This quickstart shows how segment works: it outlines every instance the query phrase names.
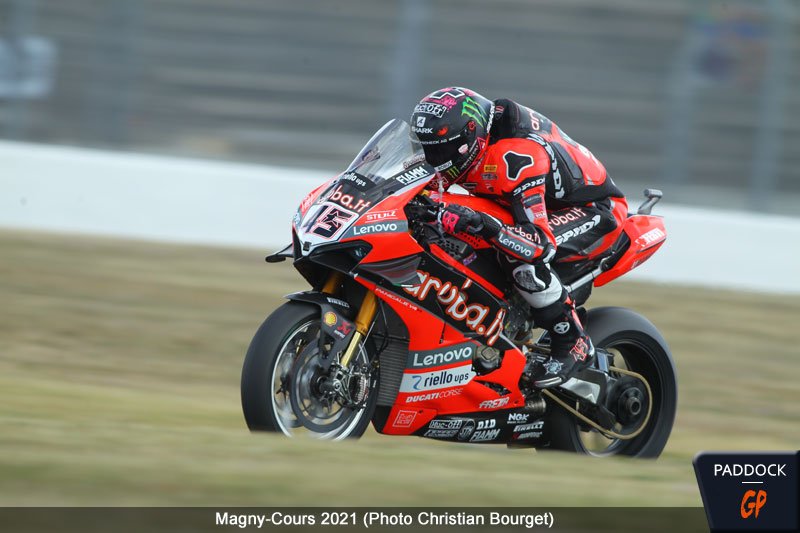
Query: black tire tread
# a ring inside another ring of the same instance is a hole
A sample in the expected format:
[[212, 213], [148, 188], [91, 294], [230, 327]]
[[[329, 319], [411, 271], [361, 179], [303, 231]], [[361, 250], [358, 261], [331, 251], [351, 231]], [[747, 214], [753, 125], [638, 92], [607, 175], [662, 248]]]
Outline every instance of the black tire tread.
[[[668, 345], [661, 334], [651, 322], [641, 315], [629, 309], [620, 307], [602, 307], [589, 310], [586, 329], [596, 346], [603, 347], [611, 341], [628, 338], [644, 345], [658, 357], [657, 364], [666, 378], [662, 384], [665, 398], [659, 413], [652, 415], [660, 417], [655, 426], [633, 439], [620, 450], [619, 454], [645, 458], [656, 458], [661, 454], [671, 433], [677, 409], [677, 373]], [[580, 441], [575, 418], [558, 405], [553, 405], [549, 418], [550, 433], [551, 437], [549, 447], [551, 449], [582, 453], [587, 453]]]
[[[285, 341], [289, 333], [302, 323], [319, 317], [320, 309], [316, 305], [295, 301], [288, 301], [278, 308], [261, 324], [248, 347], [243, 366], [241, 380], [241, 398], [243, 413], [248, 428], [252, 431], [281, 432], [271, 406], [272, 390], [272, 371], [278, 351]], [[371, 421], [372, 413], [368, 412], [347, 437], [358, 438], [363, 434]], [[367, 409], [374, 410], [375, 402], [368, 404]]]

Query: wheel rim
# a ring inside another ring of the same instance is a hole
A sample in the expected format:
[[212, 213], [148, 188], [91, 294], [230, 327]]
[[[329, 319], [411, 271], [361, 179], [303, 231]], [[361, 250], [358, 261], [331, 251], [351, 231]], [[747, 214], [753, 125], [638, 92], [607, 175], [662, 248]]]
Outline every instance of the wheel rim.
[[[310, 389], [302, 387], [311, 387], [319, 350], [320, 320], [316, 319], [304, 322], [290, 332], [279, 351], [272, 369], [271, 395], [269, 399], [276, 422], [282, 433], [290, 437], [304, 436], [316, 439], [333, 440], [340, 440], [348, 437], [364, 418], [367, 409], [352, 410], [335, 404], [326, 410], [325, 405], [316, 405]], [[301, 421], [293, 407], [293, 403], [303, 410], [301, 414], [307, 421], [310, 415], [315, 421], [316, 431], [309, 430]], [[368, 357], [362, 344], [357, 352], [354, 362], [367, 363]], [[299, 381], [304, 384], [300, 387], [294, 386]]]
[[[612, 357], [608, 365], [633, 371], [641, 374], [648, 382], [652, 391], [652, 397], [646, 400], [652, 402], [652, 412], [648, 425], [641, 434], [631, 440], [624, 440], [606, 437], [597, 430], [583, 427], [576, 421], [575, 427], [579, 443], [586, 454], [600, 457], [620, 454], [630, 450], [649, 440], [659, 416], [663, 391], [663, 386], [659, 370], [655, 364], [649, 351], [644, 345], [631, 339], [625, 339], [609, 343], [603, 347]], [[630, 431], [629, 427], [617, 423], [612, 429], [619, 433], [625, 433]]]

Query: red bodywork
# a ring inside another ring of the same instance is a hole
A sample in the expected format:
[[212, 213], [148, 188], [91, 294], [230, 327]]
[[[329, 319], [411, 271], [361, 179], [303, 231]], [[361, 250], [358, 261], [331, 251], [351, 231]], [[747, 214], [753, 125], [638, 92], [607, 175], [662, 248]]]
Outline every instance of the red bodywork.
[[[406, 366], [399, 392], [382, 432], [394, 435], [414, 434], [437, 416], [464, 413], [480, 413], [524, 407], [525, 399], [518, 385], [526, 363], [526, 355], [501, 335], [505, 309], [494, 310], [475, 301], [486, 293], [505, 303], [503, 291], [433, 244], [427, 252], [408, 231], [400, 232], [376, 232], [338, 239], [342, 241], [367, 241], [372, 249], [359, 263], [359, 267], [388, 260], [429, 253], [466, 280], [457, 285], [423, 270], [417, 271], [423, 281], [416, 287], [397, 287], [389, 290], [358, 274], [355, 280], [374, 293], [402, 319], [409, 333], [409, 358], [423, 360], [426, 352], [434, 361], [437, 355], [461, 354], [461, 360], [418, 369]], [[664, 242], [666, 234], [661, 218], [653, 216], [631, 215], [621, 230], [630, 240], [630, 245], [613, 267], [599, 275], [594, 281], [595, 286], [601, 286], [631, 270], [649, 258]], [[380, 222], [407, 222], [404, 208], [411, 199], [424, 190], [428, 180], [421, 180], [418, 185], [384, 198], [357, 216], [353, 228]], [[509, 224], [512, 220], [510, 214], [499, 205], [491, 200], [461, 194], [431, 193], [432, 199], [446, 203], [458, 203], [489, 214]], [[472, 359], [465, 356], [483, 345], [501, 346], [502, 364], [498, 369], [486, 375], [476, 375], [472, 369]], [[430, 296], [435, 296], [451, 320], [460, 321], [461, 331], [442, 317], [419, 304]], [[327, 183], [313, 192], [300, 204], [299, 219], [328, 187]], [[464, 239], [476, 249], [491, 246], [481, 239], [464, 234]], [[610, 249], [614, 242], [608, 241], [605, 248]], [[497, 389], [509, 391], [500, 395]], [[295, 230], [300, 226], [296, 217]], [[483, 383], [493, 383], [492, 389]], [[604, 251], [598, 250], [592, 258]]]
[[594, 286], [598, 287], [604, 285], [637, 267], [647, 260], [662, 246], [666, 239], [666, 230], [661, 217], [649, 215], [632, 215], [625, 222], [623, 226], [623, 232], [630, 240], [630, 245], [627, 250], [611, 269], [599, 275], [594, 281]]

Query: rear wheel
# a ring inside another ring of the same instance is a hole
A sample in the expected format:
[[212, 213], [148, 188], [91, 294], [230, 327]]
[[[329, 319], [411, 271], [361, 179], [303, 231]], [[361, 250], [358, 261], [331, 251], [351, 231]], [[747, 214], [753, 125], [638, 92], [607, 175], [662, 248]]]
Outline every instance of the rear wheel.
[[369, 425], [377, 399], [377, 372], [372, 372], [367, 349], [362, 343], [349, 367], [363, 372], [363, 377], [353, 379], [351, 385], [358, 388], [364, 399], [358, 407], [347, 406], [322, 384], [329, 377], [322, 364], [325, 350], [320, 351], [320, 310], [316, 306], [298, 302], [287, 302], [266, 319], [254, 336], [246, 355], [242, 373], [241, 394], [244, 417], [250, 430], [280, 432], [288, 436], [306, 435], [315, 438], [336, 440], [361, 436]]
[[615, 398], [612, 407], [619, 421], [613, 431], [622, 434], [629, 434], [639, 427], [649, 404], [651, 408], [651, 415], [640, 435], [628, 440], [607, 437], [583, 423], [559, 405], [552, 403], [549, 419], [551, 433], [550, 448], [599, 456], [623, 455], [647, 458], [657, 458], [664, 448], [671, 432], [677, 408], [677, 380], [675, 368], [667, 344], [654, 326], [647, 319], [628, 309], [607, 307], [589, 310], [586, 328], [596, 347], [607, 351], [610, 356], [609, 365], [639, 374], [649, 383], [649, 391], [621, 373], [609, 372], [615, 377], [629, 380], [630, 385]]

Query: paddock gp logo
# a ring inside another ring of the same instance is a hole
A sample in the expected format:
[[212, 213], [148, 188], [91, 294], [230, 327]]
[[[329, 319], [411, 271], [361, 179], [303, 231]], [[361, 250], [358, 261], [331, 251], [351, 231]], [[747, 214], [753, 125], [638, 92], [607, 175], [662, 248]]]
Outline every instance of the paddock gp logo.
[[780, 530], [797, 531], [800, 526], [797, 505], [800, 500], [800, 486], [798, 482], [798, 469], [800, 461], [800, 452], [702, 452], [695, 457], [694, 466], [709, 524], [711, 530], [732, 530], [773, 531]]
[[754, 513], [754, 518], [757, 519], [760, 511], [763, 508], [767, 501], [767, 491], [759, 490], [758, 491], [750, 489], [746, 491], [742, 499], [740, 510], [741, 517], [744, 519], [750, 518]]
[[425, 301], [429, 294], [434, 294], [439, 303], [445, 306], [444, 310], [447, 315], [458, 322], [464, 322], [467, 328], [487, 338], [486, 344], [491, 347], [496, 341], [502, 332], [504, 318], [506, 313], [505, 309], [500, 308], [487, 327], [485, 323], [490, 312], [490, 308], [478, 303], [468, 303], [468, 296], [464, 291], [472, 285], [471, 279], [465, 279], [460, 288], [450, 282], [443, 282], [438, 278], [425, 271], [417, 270], [421, 282], [413, 287], [403, 287], [405, 292], [416, 297], [420, 301]]

